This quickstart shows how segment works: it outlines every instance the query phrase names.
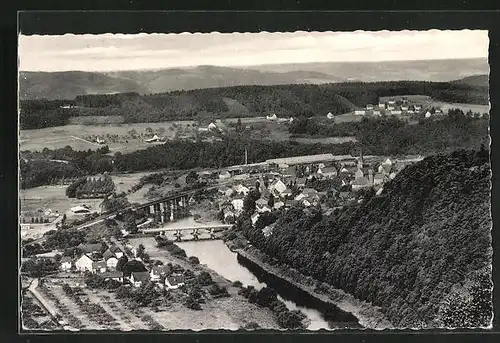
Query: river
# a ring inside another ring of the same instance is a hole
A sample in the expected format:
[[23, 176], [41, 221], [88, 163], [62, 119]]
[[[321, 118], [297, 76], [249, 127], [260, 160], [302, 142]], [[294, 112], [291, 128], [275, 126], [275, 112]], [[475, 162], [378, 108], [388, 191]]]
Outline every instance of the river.
[[[222, 240], [201, 240], [199, 241], [189, 241], [177, 242], [176, 244], [186, 251], [188, 256], [195, 256], [199, 258], [200, 263], [204, 264], [225, 278], [232, 281], [239, 280], [245, 286], [254, 286], [257, 290], [267, 286], [266, 284], [247, 268], [238, 262], [237, 254], [233, 252], [226, 246]], [[305, 314], [308, 318], [310, 323], [308, 327], [309, 330], [328, 329], [332, 326], [327, 322], [322, 314], [319, 310], [305, 306], [301, 306], [289, 296], [285, 295], [283, 291], [279, 289], [274, 289], [278, 294], [279, 299], [283, 301], [289, 310], [299, 310]], [[204, 225], [195, 222], [192, 217], [177, 221], [173, 223], [165, 223], [164, 228], [179, 226], [200, 226]]]

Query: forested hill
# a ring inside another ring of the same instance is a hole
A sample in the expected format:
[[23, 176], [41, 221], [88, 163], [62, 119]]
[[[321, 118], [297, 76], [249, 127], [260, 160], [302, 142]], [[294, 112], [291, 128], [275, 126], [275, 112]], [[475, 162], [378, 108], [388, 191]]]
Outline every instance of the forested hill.
[[318, 212], [308, 216], [295, 208], [278, 220], [271, 236], [265, 238], [259, 228], [243, 225], [243, 231], [255, 246], [302, 272], [341, 288], [359, 298], [380, 306], [394, 324], [401, 327], [466, 327], [489, 326], [491, 317], [491, 260], [490, 171], [488, 151], [458, 151], [448, 155], [435, 155], [406, 168], [387, 184], [380, 196], [368, 195], [364, 203], [355, 205], [330, 216], [323, 216]]
[[[387, 82], [364, 83], [360, 82], [334, 83], [318, 85], [300, 84], [265, 86], [241, 86], [201, 89], [186, 91], [175, 91], [167, 93], [143, 95], [136, 92], [116, 94], [81, 95], [70, 101], [28, 100], [21, 100], [21, 129], [28, 129], [65, 125], [70, 117], [79, 116], [123, 116], [126, 122], [157, 122], [175, 120], [190, 120], [202, 117], [208, 117], [221, 119], [233, 117], [263, 116], [275, 113], [280, 117], [325, 115], [329, 112], [336, 114], [342, 114], [367, 105], [378, 103], [379, 97], [403, 95], [427, 95], [436, 100], [453, 103], [488, 104], [488, 87], [474, 86], [443, 82], [397, 81]], [[65, 108], [61, 105], [73, 105], [77, 107]]]

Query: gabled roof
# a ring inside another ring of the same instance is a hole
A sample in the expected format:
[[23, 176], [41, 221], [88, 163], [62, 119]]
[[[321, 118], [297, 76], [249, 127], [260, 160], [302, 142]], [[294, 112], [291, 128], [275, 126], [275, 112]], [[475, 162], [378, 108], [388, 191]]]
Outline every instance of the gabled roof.
[[333, 173], [337, 172], [336, 168], [332, 166], [330, 167], [325, 167], [321, 168], [322, 173]]
[[81, 243], [78, 247], [80, 249], [85, 253], [90, 253], [100, 251], [102, 248], [102, 243], [90, 244], [85, 244]]
[[266, 199], [259, 198], [256, 202], [257, 205], [263, 205], [261, 206], [267, 205], [268, 201], [264, 200]]
[[314, 195], [318, 193], [315, 189], [311, 188], [304, 188], [302, 192], [303, 193], [305, 194], [303, 195]]
[[116, 258], [116, 256], [113, 252], [112, 253], [110, 249], [108, 249], [103, 253], [103, 257], [105, 260], [109, 260], [108, 259], [113, 257]]
[[131, 278], [132, 276], [135, 282], [136, 281], [146, 282], [150, 280], [150, 276], [149, 272], [132, 272], [131, 274]]
[[306, 178], [304, 177], [300, 178], [297, 178], [296, 180], [297, 184], [305, 184], [306, 180]]
[[118, 252], [122, 252], [123, 254], [123, 252], [120, 247], [115, 245], [111, 245], [108, 250], [112, 251], [111, 252], [116, 254]]

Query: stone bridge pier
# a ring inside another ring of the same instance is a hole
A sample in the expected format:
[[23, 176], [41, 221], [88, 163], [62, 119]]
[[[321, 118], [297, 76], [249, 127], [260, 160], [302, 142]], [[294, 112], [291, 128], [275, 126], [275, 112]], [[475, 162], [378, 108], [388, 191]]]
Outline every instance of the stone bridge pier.
[[180, 197], [169, 200], [162, 201], [148, 206], [145, 209], [147, 215], [154, 218], [159, 222], [164, 223], [166, 222], [178, 220], [189, 216], [188, 196], [180, 196]]

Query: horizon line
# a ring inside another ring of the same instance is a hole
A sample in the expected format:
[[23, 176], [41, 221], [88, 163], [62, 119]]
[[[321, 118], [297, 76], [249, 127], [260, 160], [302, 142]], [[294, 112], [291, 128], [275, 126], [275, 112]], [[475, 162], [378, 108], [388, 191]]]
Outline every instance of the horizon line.
[[[121, 69], [105, 70], [81, 70], [77, 69], [67, 70], [27, 70], [19, 69], [18, 72], [28, 72], [51, 73], [78, 72], [100, 73], [113, 72], [140, 71], [156, 71], [172, 69], [186, 69], [204, 67], [213, 67], [228, 68], [252, 70], [257, 70], [251, 68], [266, 66], [298, 65], [314, 64], [337, 63], [347, 64], [362, 63], [370, 64], [377, 63], [388, 63], [411, 62], [436, 61], [449, 61], [472, 60], [478, 60], [483, 59], [488, 62], [489, 56], [484, 57], [478, 56], [479, 57], [461, 58], [440, 58], [420, 59], [398, 60], [363, 61], [323, 61], [301, 62], [272, 63], [268, 63], [247, 65], [229, 65], [203, 64], [165, 67], [149, 68]], [[274, 73], [287, 73], [277, 71]], [[267, 72], [273, 72], [272, 70]]]

